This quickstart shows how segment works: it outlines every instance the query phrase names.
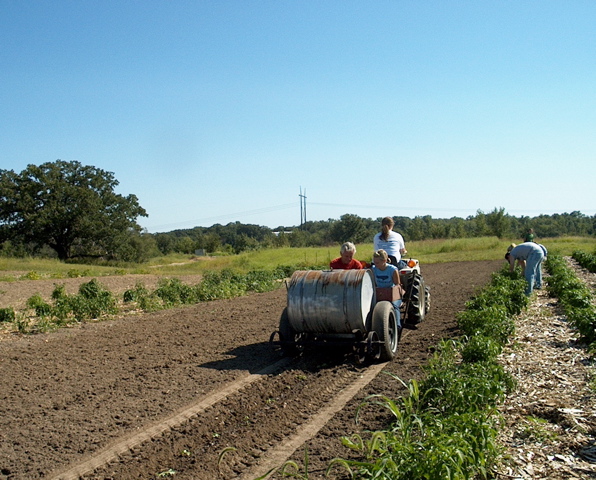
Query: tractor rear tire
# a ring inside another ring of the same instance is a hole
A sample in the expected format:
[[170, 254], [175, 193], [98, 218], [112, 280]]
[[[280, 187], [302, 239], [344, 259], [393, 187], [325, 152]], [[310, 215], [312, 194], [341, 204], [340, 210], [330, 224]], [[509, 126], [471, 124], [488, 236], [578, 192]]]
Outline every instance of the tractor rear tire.
[[376, 304], [373, 311], [372, 320], [372, 330], [376, 332], [380, 342], [380, 354], [379, 358], [381, 362], [391, 361], [395, 356], [397, 352], [400, 333], [393, 304], [387, 301], [381, 301]]
[[430, 308], [430, 295], [428, 306], [426, 301], [427, 291], [422, 276], [415, 274], [412, 279], [412, 284], [409, 290], [408, 307], [407, 318], [408, 324], [416, 325], [424, 320], [428, 308]]

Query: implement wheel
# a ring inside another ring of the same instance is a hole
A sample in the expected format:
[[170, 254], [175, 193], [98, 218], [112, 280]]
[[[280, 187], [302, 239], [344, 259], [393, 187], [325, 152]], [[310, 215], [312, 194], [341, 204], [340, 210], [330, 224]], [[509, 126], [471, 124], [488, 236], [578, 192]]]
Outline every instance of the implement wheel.
[[380, 353], [379, 357], [382, 362], [393, 360], [398, 350], [399, 332], [395, 311], [392, 303], [387, 301], [381, 301], [376, 304], [373, 311], [372, 320], [372, 330], [377, 333], [380, 343]]
[[279, 334], [282, 352], [284, 356], [296, 356], [300, 354], [303, 346], [299, 342], [301, 339], [302, 335], [295, 332], [290, 323], [287, 311], [285, 307], [280, 317], [279, 330]]

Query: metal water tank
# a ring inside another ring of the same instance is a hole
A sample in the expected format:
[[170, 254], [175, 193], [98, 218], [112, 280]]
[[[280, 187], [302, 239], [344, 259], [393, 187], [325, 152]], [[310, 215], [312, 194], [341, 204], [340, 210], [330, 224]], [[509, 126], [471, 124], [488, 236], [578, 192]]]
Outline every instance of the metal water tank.
[[296, 271], [291, 277], [288, 288], [287, 301], [287, 311], [291, 327], [298, 333], [335, 334], [350, 334], [355, 330], [366, 331], [366, 320], [375, 303], [375, 294], [373, 273], [365, 268], [360, 270]]

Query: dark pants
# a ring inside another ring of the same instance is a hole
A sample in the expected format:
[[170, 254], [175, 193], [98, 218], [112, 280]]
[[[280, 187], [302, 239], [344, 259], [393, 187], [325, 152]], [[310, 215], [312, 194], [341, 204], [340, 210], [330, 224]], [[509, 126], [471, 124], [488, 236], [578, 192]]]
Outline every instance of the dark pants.
[[400, 260], [398, 261], [396, 257], [392, 255], [390, 255], [388, 256], [391, 262], [391, 264], [395, 266], [399, 269], [405, 268], [407, 265], [407, 264], [404, 260]]

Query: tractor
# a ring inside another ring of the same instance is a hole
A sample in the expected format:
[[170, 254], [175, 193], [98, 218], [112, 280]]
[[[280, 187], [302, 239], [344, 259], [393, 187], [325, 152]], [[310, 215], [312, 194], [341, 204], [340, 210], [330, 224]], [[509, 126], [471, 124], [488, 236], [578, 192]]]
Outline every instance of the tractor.
[[[402, 329], [398, 325], [396, 313], [391, 301], [398, 298], [397, 288], [377, 288], [372, 269], [355, 270], [313, 270], [295, 271], [287, 284], [287, 305], [280, 316], [279, 329], [271, 334], [270, 341], [285, 356], [294, 356], [303, 352], [307, 346], [351, 346], [358, 361], [390, 361], [396, 356]], [[400, 268], [400, 277], [405, 289], [400, 313], [402, 326], [406, 328], [415, 328], [424, 319], [430, 308], [430, 291], [421, 275], [418, 259], [409, 259], [405, 268]]]

